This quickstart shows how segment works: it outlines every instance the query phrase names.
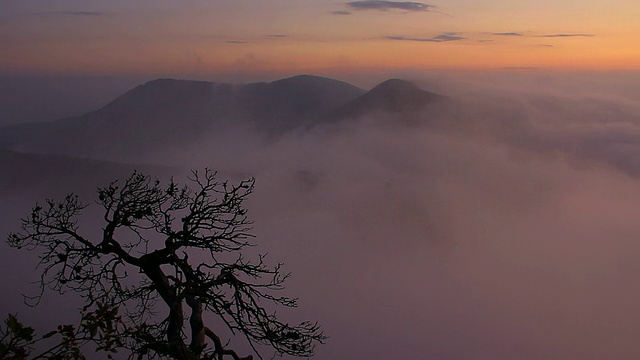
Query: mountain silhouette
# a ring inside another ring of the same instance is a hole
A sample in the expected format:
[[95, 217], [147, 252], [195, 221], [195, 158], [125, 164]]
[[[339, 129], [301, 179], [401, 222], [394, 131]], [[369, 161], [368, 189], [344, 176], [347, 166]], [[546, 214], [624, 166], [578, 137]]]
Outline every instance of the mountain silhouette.
[[390, 79], [376, 86], [369, 91], [334, 111], [332, 115], [335, 121], [347, 118], [357, 118], [378, 113], [382, 113], [392, 115], [412, 115], [427, 108], [434, 103], [444, 100], [446, 97], [420, 89], [418, 86], [411, 82], [399, 79]]
[[0, 129], [0, 148], [22, 152], [69, 155], [79, 157], [116, 160], [129, 159], [132, 154], [152, 153], [159, 149], [179, 148], [197, 141], [203, 141], [212, 133], [222, 134], [226, 128], [240, 125], [258, 130], [266, 134], [280, 134], [293, 129], [359, 117], [382, 112], [402, 116], [420, 111], [444, 97], [420, 89], [412, 83], [396, 79], [386, 81], [368, 91], [338, 80], [308, 75], [301, 75], [275, 81], [240, 85], [187, 80], [157, 79], [135, 87], [101, 108], [83, 115], [44, 123], [20, 124]]
[[324, 118], [334, 109], [341, 106], [363, 94], [365, 91], [347, 83], [331, 79], [308, 75], [300, 75], [268, 83], [247, 84], [240, 93], [240, 102], [236, 109], [237, 113], [243, 113], [261, 129], [272, 131], [288, 130], [303, 125], [319, 121]]

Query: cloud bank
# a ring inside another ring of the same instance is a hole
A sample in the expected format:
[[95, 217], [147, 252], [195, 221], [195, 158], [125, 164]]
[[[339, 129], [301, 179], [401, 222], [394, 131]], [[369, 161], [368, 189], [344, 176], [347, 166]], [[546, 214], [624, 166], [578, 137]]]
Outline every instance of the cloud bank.
[[561, 33], [559, 34], [552, 34], [540, 35], [537, 37], [552, 38], [556, 38], [575, 37], [592, 37], [596, 35], [590, 34], [581, 34], [583, 33], [571, 34]]

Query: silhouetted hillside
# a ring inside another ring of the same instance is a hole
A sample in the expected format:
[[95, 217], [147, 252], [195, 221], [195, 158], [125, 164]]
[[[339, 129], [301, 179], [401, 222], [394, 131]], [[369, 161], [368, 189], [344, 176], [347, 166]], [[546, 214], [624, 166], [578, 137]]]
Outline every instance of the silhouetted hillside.
[[348, 118], [356, 118], [377, 113], [382, 113], [396, 115], [409, 115], [423, 110], [434, 103], [445, 99], [445, 97], [434, 93], [423, 90], [418, 87], [413, 83], [404, 80], [396, 79], [390, 79], [378, 85], [369, 91], [338, 109], [333, 112], [331, 116], [336, 120]]
[[83, 157], [120, 158], [130, 153], [151, 151], [155, 148], [178, 145], [200, 139], [203, 135], [231, 124], [247, 124], [272, 133], [280, 133], [325, 117], [327, 113], [362, 94], [364, 90], [340, 81], [307, 75], [303, 75], [268, 83], [237, 85], [184, 80], [160, 79], [140, 85], [124, 94], [102, 108], [84, 115], [45, 123], [24, 124], [3, 128], [0, 132], [0, 147], [18, 151], [74, 155]]
[[420, 89], [410, 82], [395, 79], [386, 81], [367, 92], [342, 81], [307, 75], [300, 75], [272, 82], [241, 85], [170, 79], [158, 79], [138, 86], [101, 108], [83, 115], [45, 123], [23, 124], [0, 129], [0, 148], [22, 152], [71, 155], [79, 157], [128, 161], [136, 161], [141, 155], [161, 152], [166, 154], [168, 149], [179, 149], [199, 142], [216, 141], [212, 134], [222, 135], [228, 129], [238, 126], [256, 129], [267, 135], [281, 134], [292, 129], [380, 113], [403, 116], [420, 111], [444, 97]]
[[260, 128], [272, 131], [285, 130], [322, 120], [334, 109], [345, 104], [363, 94], [365, 91], [347, 83], [331, 79], [307, 75], [300, 75], [268, 83], [249, 84], [245, 87], [240, 102], [239, 111], [248, 113], [249, 118], [258, 123]]

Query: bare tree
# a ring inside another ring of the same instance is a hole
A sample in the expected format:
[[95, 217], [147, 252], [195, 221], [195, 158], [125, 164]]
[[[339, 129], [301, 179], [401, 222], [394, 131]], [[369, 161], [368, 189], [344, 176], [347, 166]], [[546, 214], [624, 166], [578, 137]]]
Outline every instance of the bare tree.
[[104, 331], [98, 331], [107, 317], [111, 317], [107, 334], [113, 341], [107, 346], [129, 349], [131, 358], [213, 359], [250, 360], [252, 355], [242, 357], [230, 348], [225, 336], [242, 335], [259, 357], [258, 345], [268, 345], [277, 355], [312, 356], [316, 343], [322, 343], [325, 338], [316, 323], [308, 322], [292, 325], [280, 321], [270, 309], [270, 303], [287, 307], [297, 307], [295, 299], [275, 295], [290, 274], [282, 272], [280, 264], [272, 267], [266, 265], [264, 255], [248, 256], [246, 249], [252, 245], [252, 223], [247, 217], [243, 202], [254, 190], [254, 178], [233, 185], [216, 180], [215, 173], [207, 170], [202, 173], [194, 171], [189, 178], [190, 187], [180, 186], [172, 180], [167, 185], [136, 172], [123, 182], [116, 181], [97, 191], [104, 225], [99, 236], [92, 238], [81, 233], [78, 218], [86, 207], [75, 195], [69, 195], [59, 202], [49, 200], [42, 206], [36, 205], [29, 216], [22, 220], [21, 231], [9, 234], [8, 242], [12, 247], [41, 250], [39, 266], [42, 270], [39, 295], [31, 299], [37, 303], [46, 289], [62, 292], [73, 291], [83, 298], [84, 323], [82, 340], [90, 341], [98, 335], [104, 338]]

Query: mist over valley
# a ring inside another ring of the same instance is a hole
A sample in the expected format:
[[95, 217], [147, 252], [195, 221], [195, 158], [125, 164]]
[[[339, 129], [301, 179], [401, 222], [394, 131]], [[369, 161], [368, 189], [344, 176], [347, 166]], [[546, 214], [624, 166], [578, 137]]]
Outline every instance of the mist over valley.
[[[458, 74], [440, 77], [415, 75], [408, 80], [388, 79], [366, 89], [340, 80], [308, 75], [247, 84], [170, 79], [149, 80], [82, 115], [5, 126], [0, 129], [0, 233], [16, 230], [35, 202], [76, 191], [87, 204], [95, 201], [95, 189], [137, 170], [162, 179], [185, 179], [191, 169], [211, 168], [232, 182], [255, 176], [257, 188], [247, 203], [259, 247], [273, 263], [283, 262], [292, 275], [286, 289], [300, 298], [300, 308], [284, 315], [293, 319], [317, 319], [330, 339], [317, 349], [316, 359], [638, 359], [640, 251], [640, 99], [636, 79], [603, 76], [590, 79], [532, 73], [525, 75]], [[38, 326], [54, 323], [77, 308], [72, 296], [48, 293], [39, 309], [25, 308], [20, 294], [38, 291], [29, 282], [37, 279], [37, 254], [14, 250], [2, 242], [2, 283], [8, 290], [0, 301], [0, 308]], [[80, 229], [90, 233], [101, 227], [100, 218], [90, 207]]]

